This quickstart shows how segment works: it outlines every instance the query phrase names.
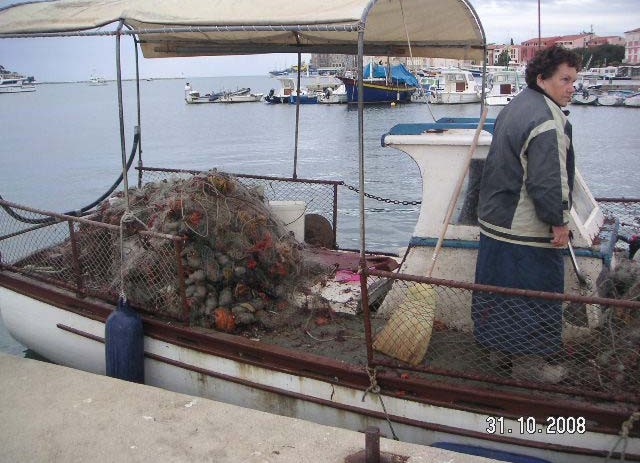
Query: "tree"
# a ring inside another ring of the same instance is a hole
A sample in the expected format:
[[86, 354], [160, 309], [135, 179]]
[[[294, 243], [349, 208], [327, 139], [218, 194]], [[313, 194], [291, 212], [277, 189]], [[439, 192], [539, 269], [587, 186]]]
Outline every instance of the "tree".
[[509, 53], [507, 49], [506, 49], [502, 51], [498, 57], [497, 64], [499, 66], [508, 66], [508, 65], [510, 61], [510, 57]]
[[582, 57], [583, 65], [589, 62], [590, 57], [591, 58], [590, 67], [602, 67], [608, 65], [616, 66], [621, 64], [624, 58], [625, 52], [625, 47], [621, 45], [604, 44], [604, 45], [587, 48], [581, 48], [573, 50]]

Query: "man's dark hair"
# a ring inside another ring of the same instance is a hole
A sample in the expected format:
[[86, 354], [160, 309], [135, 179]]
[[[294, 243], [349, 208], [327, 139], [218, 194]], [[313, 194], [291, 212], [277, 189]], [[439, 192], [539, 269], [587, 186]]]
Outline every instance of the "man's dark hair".
[[536, 53], [532, 60], [528, 62], [525, 73], [525, 79], [528, 86], [535, 87], [538, 75], [542, 75], [543, 80], [549, 78], [557, 69], [560, 64], [565, 63], [570, 67], [574, 68], [579, 72], [581, 69], [581, 57], [573, 51], [555, 44], [547, 48], [542, 49]]

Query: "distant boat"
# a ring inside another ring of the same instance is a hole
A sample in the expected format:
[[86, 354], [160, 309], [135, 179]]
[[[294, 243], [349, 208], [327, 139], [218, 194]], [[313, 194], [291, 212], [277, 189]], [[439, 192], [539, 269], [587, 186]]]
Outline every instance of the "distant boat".
[[448, 69], [440, 71], [438, 78], [439, 83], [437, 88], [433, 89], [428, 96], [430, 104], [457, 104], [476, 103], [481, 101], [481, 93], [476, 83], [472, 73], [469, 71], [458, 69]]
[[36, 90], [33, 77], [28, 77], [12, 71], [7, 70], [2, 66], [0, 66], [0, 94], [5, 93], [13, 93], [32, 92]]
[[613, 92], [615, 93], [607, 93], [599, 95], [598, 94], [597, 101], [598, 106], [622, 106], [625, 100], [625, 96], [621, 94]]
[[348, 98], [345, 85], [344, 84], [339, 86], [335, 89], [326, 89], [322, 94], [318, 96], [318, 103], [325, 104], [335, 104], [346, 103], [348, 102]]
[[490, 78], [491, 86], [489, 91], [485, 98], [487, 105], [492, 106], [500, 106], [508, 104], [512, 99], [526, 87], [526, 83], [524, 75], [521, 71], [513, 70], [500, 70], [492, 73]]
[[[410, 102], [411, 95], [415, 92], [419, 85], [415, 76], [402, 64], [392, 66], [389, 73], [388, 68], [382, 65], [370, 63], [364, 70], [363, 75], [363, 102], [370, 103]], [[357, 79], [344, 76], [339, 78], [344, 84], [346, 89], [348, 102], [356, 102], [358, 99], [358, 84]]]
[[623, 101], [624, 106], [631, 107], [640, 107], [640, 93], [637, 93], [632, 95], [625, 98], [624, 103]]
[[214, 92], [201, 95], [199, 91], [186, 89], [185, 98], [186, 103], [190, 104], [213, 103], [234, 103], [256, 101], [260, 101], [263, 94], [250, 94], [250, 88], [246, 87], [230, 92], [220, 91], [222, 92]]
[[264, 93], [259, 93], [255, 94], [248, 92], [244, 93], [230, 92], [225, 92], [220, 96], [211, 101], [214, 103], [238, 103], [257, 102], [262, 100]]
[[579, 105], [597, 105], [598, 95], [597, 93], [586, 91], [578, 92], [574, 93], [571, 99], [571, 103]]
[[35, 85], [31, 82], [24, 78], [6, 78], [0, 77], [0, 94], [9, 93], [13, 93], [32, 92], [36, 90]]
[[94, 86], [98, 86], [107, 85], [107, 80], [101, 77], [97, 76], [92, 76], [89, 80], [89, 85]]

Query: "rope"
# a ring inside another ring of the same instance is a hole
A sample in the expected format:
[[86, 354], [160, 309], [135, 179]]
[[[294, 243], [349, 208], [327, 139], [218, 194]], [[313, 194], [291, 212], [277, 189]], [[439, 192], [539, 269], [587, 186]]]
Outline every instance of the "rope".
[[618, 439], [615, 444], [609, 452], [606, 458], [605, 462], [609, 462], [614, 452], [620, 443], [622, 442], [622, 449], [620, 453], [620, 461], [624, 462], [625, 461], [627, 445], [628, 445], [628, 436], [630, 431], [633, 427], [634, 423], [640, 419], [640, 411], [635, 411], [637, 412], [632, 413], [630, 417], [622, 423], [620, 432], [619, 433], [620, 437]]
[[383, 401], [380, 392], [380, 388], [377, 382], [376, 376], [377, 372], [377, 367], [371, 368], [367, 366], [366, 370], [369, 377], [370, 383], [369, 387], [365, 391], [361, 400], [363, 403], [367, 395], [370, 392], [377, 395], [383, 409], [385, 417], [391, 431], [394, 440], [399, 440], [395, 432]]

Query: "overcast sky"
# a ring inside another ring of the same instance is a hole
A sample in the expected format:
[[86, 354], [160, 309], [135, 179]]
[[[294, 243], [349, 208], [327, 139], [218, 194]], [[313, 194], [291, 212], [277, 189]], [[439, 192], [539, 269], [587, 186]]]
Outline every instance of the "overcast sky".
[[[112, 38], [75, 38], [50, 39], [0, 39], [0, 62], [5, 68], [36, 77], [40, 81], [87, 80], [93, 73], [109, 79], [115, 78], [115, 42]], [[592, 30], [596, 34], [601, 36], [614, 35], [623, 36], [624, 32], [640, 27], [640, 0], [541, 0], [541, 36], [568, 35]], [[281, 68], [294, 64], [297, 59], [295, 54], [282, 55], [263, 55], [243, 57], [220, 57], [141, 60], [141, 77], [187, 77], [210, 76], [263, 75], [275, 68]], [[516, 44], [538, 36], [538, 0], [470, 0], [481, 20], [489, 43], [508, 43], [512, 38]], [[130, 40], [125, 40], [123, 50], [123, 66], [125, 77], [132, 76], [134, 71], [132, 46]], [[0, 7], [18, 2], [15, 0], [0, 0]]]

